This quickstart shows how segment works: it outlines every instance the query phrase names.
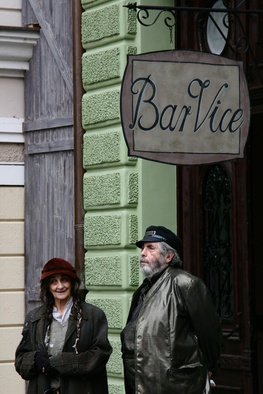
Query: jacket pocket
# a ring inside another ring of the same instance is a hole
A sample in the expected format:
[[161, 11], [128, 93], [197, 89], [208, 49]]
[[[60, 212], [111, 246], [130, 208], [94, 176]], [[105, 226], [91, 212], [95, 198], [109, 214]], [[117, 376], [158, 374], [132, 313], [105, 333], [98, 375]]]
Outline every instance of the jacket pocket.
[[201, 367], [195, 367], [193, 368], [183, 368], [177, 369], [171, 368], [168, 372], [169, 390], [174, 394], [201, 394], [205, 392], [206, 378], [206, 372], [205, 368]]

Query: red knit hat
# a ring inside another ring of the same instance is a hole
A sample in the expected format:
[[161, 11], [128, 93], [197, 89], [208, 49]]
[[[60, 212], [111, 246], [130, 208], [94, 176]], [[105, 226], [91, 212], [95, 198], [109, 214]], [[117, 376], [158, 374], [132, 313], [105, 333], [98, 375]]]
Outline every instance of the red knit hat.
[[78, 278], [76, 271], [76, 269], [67, 261], [61, 258], [53, 258], [47, 262], [44, 266], [42, 271], [41, 280], [42, 280], [50, 276], [57, 274], [63, 274], [69, 276], [73, 278]]

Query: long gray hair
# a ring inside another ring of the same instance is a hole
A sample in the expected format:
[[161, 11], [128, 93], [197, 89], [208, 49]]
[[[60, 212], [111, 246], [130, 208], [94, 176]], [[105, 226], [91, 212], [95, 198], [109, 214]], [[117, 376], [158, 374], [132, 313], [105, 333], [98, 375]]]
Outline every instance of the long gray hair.
[[177, 251], [177, 250], [174, 249], [165, 242], [160, 242], [158, 243], [160, 251], [162, 255], [166, 255], [167, 253], [171, 252], [174, 254], [172, 259], [169, 264], [169, 266], [176, 268], [182, 268], [183, 264]]

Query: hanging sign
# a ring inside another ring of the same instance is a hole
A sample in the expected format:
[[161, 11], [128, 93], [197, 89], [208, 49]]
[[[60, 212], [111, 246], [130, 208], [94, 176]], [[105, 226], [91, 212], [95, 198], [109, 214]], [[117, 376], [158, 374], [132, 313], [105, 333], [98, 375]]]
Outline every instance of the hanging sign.
[[129, 55], [121, 89], [121, 117], [124, 136], [129, 150], [129, 155], [172, 164], [195, 164], [210, 163], [243, 157], [245, 145], [249, 129], [250, 113], [249, 96], [242, 63], [229, 59], [199, 52], [187, 51], [163, 51], [137, 55]]

